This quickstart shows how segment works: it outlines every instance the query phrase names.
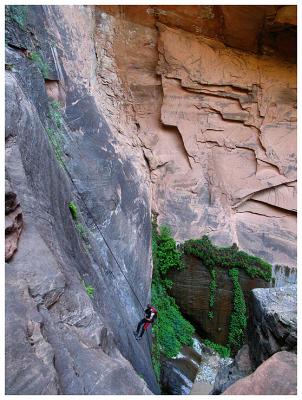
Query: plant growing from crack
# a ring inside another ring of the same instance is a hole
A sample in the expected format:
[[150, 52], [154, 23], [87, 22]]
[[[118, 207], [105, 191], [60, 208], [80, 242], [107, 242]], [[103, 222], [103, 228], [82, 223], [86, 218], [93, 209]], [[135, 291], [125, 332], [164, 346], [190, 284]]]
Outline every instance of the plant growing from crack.
[[22, 5], [9, 5], [5, 6], [5, 14], [7, 18], [11, 20], [16, 22], [21, 29], [24, 30], [26, 23], [28, 12], [28, 6]]
[[69, 202], [68, 206], [73, 219], [73, 220], [77, 220], [78, 212], [77, 206], [76, 205], [74, 201], [70, 201], [72, 202]]
[[36, 51], [32, 52], [29, 52], [28, 54], [28, 58], [34, 62], [35, 62], [42, 75], [45, 78], [43, 79], [47, 79], [49, 75], [49, 65], [43, 59], [40, 53]]
[[95, 297], [94, 296], [95, 288], [92, 286], [88, 284], [87, 285], [83, 279], [82, 282], [82, 283], [86, 291], [87, 295], [91, 298]]

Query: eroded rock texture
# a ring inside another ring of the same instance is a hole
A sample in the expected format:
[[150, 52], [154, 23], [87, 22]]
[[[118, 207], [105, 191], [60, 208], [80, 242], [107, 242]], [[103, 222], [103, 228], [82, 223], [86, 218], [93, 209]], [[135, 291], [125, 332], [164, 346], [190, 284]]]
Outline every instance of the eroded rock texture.
[[297, 355], [286, 351], [282, 351], [275, 354], [258, 367], [254, 373], [237, 381], [222, 393], [224, 395], [244, 395], [248, 393], [250, 395], [297, 395]]
[[22, 211], [19, 202], [17, 201], [17, 197], [16, 193], [12, 192], [8, 181], [6, 181], [5, 194], [5, 261], [9, 261], [13, 256], [18, 246], [18, 242], [23, 226], [23, 222]]
[[248, 329], [248, 338], [251, 360], [254, 366], [258, 366], [264, 361], [275, 353], [284, 350], [293, 352], [297, 352], [297, 285], [291, 285], [285, 287], [262, 289], [254, 289], [251, 294], [250, 309], [250, 315]]
[[[104, 119], [92, 91], [95, 58], [93, 36], [94, 29], [92, 9], [85, 7], [69, 7], [35, 6], [26, 8], [26, 23], [23, 30], [11, 16], [6, 22], [6, 64], [10, 66], [6, 71], [6, 178], [22, 207], [23, 227], [17, 250], [6, 269], [6, 394], [144, 394], [159, 393], [151, 363], [150, 342], [147, 337], [138, 345], [131, 332], [142, 312], [139, 300], [143, 305], [148, 299], [151, 274], [150, 251], [150, 206], [143, 172], [134, 167], [134, 161], [115, 150], [113, 136]], [[47, 80], [41, 74], [41, 65], [27, 57], [36, 51], [48, 66]], [[78, 204], [78, 228], [74, 223], [67, 205], [72, 199]], [[62, 117], [60, 124], [49, 104], [53, 99], [60, 100]], [[94, 289], [93, 300], [87, 295], [85, 288], [89, 283]], [[111, 245], [111, 253], [106, 245], [100, 231]], [[120, 268], [112, 256], [116, 254]]]
[[[178, 241], [207, 234], [218, 244], [238, 243], [240, 247], [271, 262], [294, 266], [296, 262], [296, 65], [286, 52], [295, 41], [296, 7], [260, 6], [184, 6], [139, 6], [101, 6], [96, 8], [96, 50], [101, 61], [98, 76], [110, 99], [106, 104], [106, 115], [123, 141], [142, 148], [152, 183], [153, 209], [159, 213], [159, 223], [170, 225]], [[286, 34], [290, 43], [281, 50]]]
[[[196, 256], [185, 255], [184, 261], [186, 268], [182, 270], [169, 272], [168, 277], [173, 281], [173, 285], [170, 291], [171, 295], [174, 297], [182, 312], [194, 325], [201, 335], [208, 338], [217, 343], [226, 344], [228, 337], [228, 332], [229, 318], [233, 308], [233, 284], [226, 270], [222, 268], [216, 268], [217, 277], [216, 278], [217, 286], [215, 298], [215, 303], [213, 309], [214, 315], [213, 319], [208, 319], [210, 287], [211, 277], [207, 268], [203, 266], [200, 260]], [[240, 270], [239, 275], [240, 284], [247, 302], [249, 299], [251, 290], [258, 287], [268, 287], [268, 283], [263, 280], [258, 278], [252, 279], [245, 274], [245, 272]]]

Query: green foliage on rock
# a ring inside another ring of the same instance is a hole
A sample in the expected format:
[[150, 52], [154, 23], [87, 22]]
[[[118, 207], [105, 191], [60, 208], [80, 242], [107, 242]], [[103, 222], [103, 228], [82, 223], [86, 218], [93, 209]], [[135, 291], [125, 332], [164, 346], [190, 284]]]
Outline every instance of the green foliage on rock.
[[178, 269], [183, 266], [181, 253], [177, 250], [175, 241], [171, 235], [171, 232], [169, 228], [165, 226], [160, 227], [160, 232], [157, 236], [157, 252], [158, 266], [159, 272], [163, 275], [167, 273], [171, 269]]
[[204, 345], [211, 348], [217, 352], [222, 358], [230, 357], [230, 350], [229, 348], [219, 344], [213, 342], [207, 339], [206, 338], [203, 342]]
[[209, 301], [209, 307], [208, 318], [213, 319], [214, 315], [213, 308], [215, 301], [217, 283], [216, 278], [216, 268], [220, 267], [226, 269], [233, 282], [233, 309], [230, 317], [227, 348], [233, 355], [242, 346], [245, 334], [247, 323], [247, 310], [243, 292], [240, 285], [239, 278], [239, 269], [243, 269], [250, 278], [260, 278], [271, 282], [272, 270], [272, 266], [268, 263], [258, 257], [252, 256], [242, 251], [239, 251], [237, 246], [233, 245], [229, 247], [218, 247], [213, 244], [207, 236], [203, 236], [200, 240], [189, 240], [184, 243], [184, 253], [198, 257], [201, 261], [203, 265], [207, 267], [211, 275]]
[[182, 267], [182, 255], [177, 249], [175, 241], [172, 237], [170, 231], [167, 227], [162, 227], [158, 233], [156, 224], [153, 220], [152, 241], [153, 263], [152, 294], [152, 304], [158, 309], [158, 318], [152, 329], [154, 338], [153, 340], [152, 355], [153, 367], [158, 380], [160, 375], [160, 355], [161, 353], [167, 357], [173, 357], [177, 355], [183, 345], [193, 345], [192, 336], [194, 332], [194, 327], [184, 318], [175, 302], [174, 298], [168, 295], [166, 288], [171, 286], [172, 282], [165, 277], [166, 272], [174, 268], [178, 268]]
[[63, 165], [63, 158], [62, 160], [63, 154], [63, 142], [62, 138], [61, 133], [52, 128], [48, 127], [46, 130], [49, 140], [54, 150], [56, 158], [60, 165]]
[[77, 218], [78, 212], [77, 207], [74, 201], [70, 201], [72, 202], [69, 202], [68, 206], [73, 219], [74, 220], [78, 219]]
[[214, 316], [213, 312], [211, 310], [213, 307], [215, 303], [216, 290], [217, 286], [216, 277], [216, 272], [214, 268], [213, 268], [210, 270], [211, 280], [209, 288], [210, 289], [209, 302], [209, 308], [210, 310], [208, 314], [209, 319], [212, 319]]
[[49, 113], [48, 115], [52, 120], [55, 124], [58, 129], [62, 128], [63, 120], [61, 112], [61, 105], [58, 101], [54, 100], [51, 100], [49, 104]]
[[228, 271], [233, 283], [233, 297], [234, 295], [233, 304], [233, 309], [232, 313], [230, 317], [229, 327], [228, 342], [228, 346], [233, 353], [239, 350], [243, 343], [244, 338], [247, 325], [247, 310], [243, 292], [240, 285], [239, 280], [239, 270], [235, 268]]
[[83, 240], [87, 240], [88, 238], [87, 230], [86, 229], [83, 224], [79, 223], [76, 223], [75, 225], [76, 229], [80, 235]]
[[82, 282], [87, 294], [90, 298], [93, 298], [95, 290], [96, 289], [92, 286], [88, 284], [86, 284], [82, 279]]
[[63, 135], [61, 129], [63, 122], [63, 118], [61, 112], [61, 104], [57, 101], [53, 100], [49, 102], [49, 109], [48, 116], [52, 122], [52, 127], [45, 128], [48, 135], [50, 143], [51, 143], [55, 153], [56, 158], [61, 166], [65, 165], [64, 164], [63, 157], [63, 148], [64, 144]]
[[271, 278], [272, 265], [259, 258], [238, 250], [237, 246], [221, 247], [214, 246], [207, 236], [203, 236], [202, 239], [186, 241], [184, 245], [184, 252], [187, 254], [192, 254], [200, 258], [203, 264], [210, 269], [214, 267], [222, 267], [227, 269], [238, 268], [243, 270], [252, 278], [261, 278], [269, 282]]
[[7, 5], [5, 8], [5, 13], [8, 18], [14, 21], [18, 24], [21, 29], [24, 29], [26, 22], [28, 11], [28, 6], [22, 5]]
[[45, 80], [46, 79], [47, 79], [49, 75], [49, 66], [43, 59], [40, 53], [36, 51], [29, 53], [28, 58], [35, 62], [41, 73]]

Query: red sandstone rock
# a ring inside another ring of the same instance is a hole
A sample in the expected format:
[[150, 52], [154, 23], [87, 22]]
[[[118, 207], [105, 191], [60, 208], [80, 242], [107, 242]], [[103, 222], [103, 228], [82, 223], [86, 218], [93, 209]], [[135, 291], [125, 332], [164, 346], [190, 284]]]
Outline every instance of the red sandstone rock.
[[[170, 292], [175, 299], [183, 314], [187, 316], [193, 322], [198, 331], [202, 333], [216, 343], [225, 344], [227, 343], [228, 336], [229, 318], [233, 308], [233, 284], [225, 269], [221, 268], [217, 268], [217, 279], [218, 286], [216, 290], [214, 309], [214, 319], [208, 319], [209, 303], [209, 288], [211, 279], [208, 269], [202, 265], [201, 261], [194, 256], [185, 255], [184, 263], [185, 261], [186, 268], [182, 270], [170, 271], [167, 276], [174, 282]], [[269, 284], [261, 279], [250, 279], [242, 270], [239, 273], [240, 284], [245, 295], [246, 300], [248, 300], [251, 289], [258, 287], [267, 287]]]
[[[292, 265], [296, 264], [296, 217], [293, 212], [296, 208], [296, 66], [275, 57], [260, 57], [226, 47], [221, 34], [227, 35], [230, 46], [246, 42], [242, 38], [248, 36], [252, 47], [260, 28], [266, 31], [271, 52], [277, 44], [271, 41], [270, 32], [276, 29], [278, 38], [288, 24], [274, 21], [287, 12], [284, 7], [266, 6], [218, 6], [214, 7], [172, 6], [96, 6], [96, 50], [99, 58], [98, 77], [101, 90], [97, 94], [109, 124], [114, 126], [123, 151], [140, 161], [139, 168], [149, 175], [152, 187], [153, 209], [159, 213], [159, 224], [170, 224], [177, 241], [209, 234], [217, 244], [225, 245], [237, 242], [244, 250], [263, 257], [271, 262]], [[199, 27], [197, 32], [189, 29], [188, 21]], [[234, 25], [243, 28], [232, 31]], [[238, 14], [243, 17], [233, 21]], [[246, 21], [252, 15], [252, 21]]]
[[297, 358], [296, 354], [291, 353], [284, 351], [275, 354], [258, 367], [254, 373], [236, 382], [228, 388], [221, 394], [226, 395], [293, 395], [297, 394]]

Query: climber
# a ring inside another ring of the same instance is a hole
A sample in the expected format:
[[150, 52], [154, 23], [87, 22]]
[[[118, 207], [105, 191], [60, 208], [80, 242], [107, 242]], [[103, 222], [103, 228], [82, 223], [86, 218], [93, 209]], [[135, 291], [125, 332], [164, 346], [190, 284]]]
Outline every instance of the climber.
[[147, 307], [144, 312], [145, 314], [144, 318], [138, 323], [136, 331], [134, 331], [134, 334], [136, 338], [136, 340], [140, 340], [147, 329], [149, 325], [154, 323], [157, 317], [157, 310], [151, 304], [147, 304]]

